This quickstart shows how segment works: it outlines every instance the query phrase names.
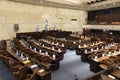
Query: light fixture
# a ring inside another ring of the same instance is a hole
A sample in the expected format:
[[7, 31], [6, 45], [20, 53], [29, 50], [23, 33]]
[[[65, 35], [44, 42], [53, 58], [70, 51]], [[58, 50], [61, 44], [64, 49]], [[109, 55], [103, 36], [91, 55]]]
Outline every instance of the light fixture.
[[79, 3], [79, 0], [66, 0], [66, 1], [74, 3]]
[[113, 3], [114, 6], [116, 3]]
[[44, 2], [42, 1], [44, 0], [40, 0], [40, 3]]
[[105, 6], [107, 5], [102, 5]]

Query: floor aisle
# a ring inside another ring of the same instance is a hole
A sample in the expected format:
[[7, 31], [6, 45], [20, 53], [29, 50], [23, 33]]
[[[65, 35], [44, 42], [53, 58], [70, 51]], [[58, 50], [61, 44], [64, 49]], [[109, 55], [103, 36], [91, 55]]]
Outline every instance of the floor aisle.
[[14, 78], [14, 77], [7, 66], [6, 65], [1, 62], [3, 61], [0, 61], [0, 80], [18, 80]]
[[90, 71], [89, 66], [89, 65], [90, 64], [81, 62], [80, 58], [81, 57], [75, 54], [75, 49], [74, 51], [70, 50], [67, 50], [66, 54], [64, 54], [64, 59], [65, 60], [61, 61], [60, 65], [60, 69], [56, 71], [55, 70], [52, 74], [52, 80], [75, 80], [75, 73], [77, 75], [78, 79], [79, 80], [80, 80], [89, 76], [93, 74], [94, 74], [94, 73]]

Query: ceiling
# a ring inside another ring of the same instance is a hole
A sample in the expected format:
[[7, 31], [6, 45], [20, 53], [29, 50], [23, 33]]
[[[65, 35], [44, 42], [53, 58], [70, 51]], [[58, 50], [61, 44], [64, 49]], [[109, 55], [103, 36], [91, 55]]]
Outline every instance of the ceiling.
[[[100, 2], [99, 2], [92, 4], [87, 4], [87, 2], [91, 1], [89, 0], [10, 0], [8, 1], [13, 1], [18, 2], [30, 4], [44, 6], [54, 7], [61, 8], [65, 8], [79, 10], [85, 10], [89, 11], [102, 9], [106, 9], [116, 7], [120, 7], [120, 0], [107, 0]], [[92, 0], [93, 2], [96, 0]]]

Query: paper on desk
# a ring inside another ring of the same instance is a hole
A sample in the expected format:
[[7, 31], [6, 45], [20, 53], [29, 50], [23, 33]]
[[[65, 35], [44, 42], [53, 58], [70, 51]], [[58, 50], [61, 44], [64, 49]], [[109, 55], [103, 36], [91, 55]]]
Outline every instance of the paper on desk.
[[39, 70], [40, 73], [45, 71], [43, 70], [45, 69], [43, 69]]
[[99, 58], [97, 57], [99, 56], [95, 56], [95, 59]]
[[52, 55], [54, 61], [56, 57], [53, 53], [53, 57]]
[[114, 79], [115, 79], [115, 77], [111, 75], [108, 75], [109, 78]]
[[102, 56], [103, 57], [106, 55], [103, 53]]
[[81, 45], [79, 45], [78, 48], [81, 48]]
[[32, 61], [28, 60], [26, 60], [22, 62], [25, 64], [26, 64]]
[[98, 62], [98, 60], [96, 59], [93, 60]]
[[29, 67], [32, 69], [33, 69], [39, 66], [36, 64], [33, 65]]
[[120, 67], [117, 68], [120, 69]]

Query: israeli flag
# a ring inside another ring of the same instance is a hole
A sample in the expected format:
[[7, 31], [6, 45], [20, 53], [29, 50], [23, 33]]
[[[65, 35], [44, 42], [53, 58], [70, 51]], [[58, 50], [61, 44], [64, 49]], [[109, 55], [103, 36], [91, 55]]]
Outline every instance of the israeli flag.
[[56, 30], [56, 24], [54, 24], [54, 30]]
[[39, 30], [39, 25], [37, 25], [36, 30], [37, 33]]
[[46, 22], [45, 27], [46, 31], [48, 31], [48, 20], [46, 18]]

